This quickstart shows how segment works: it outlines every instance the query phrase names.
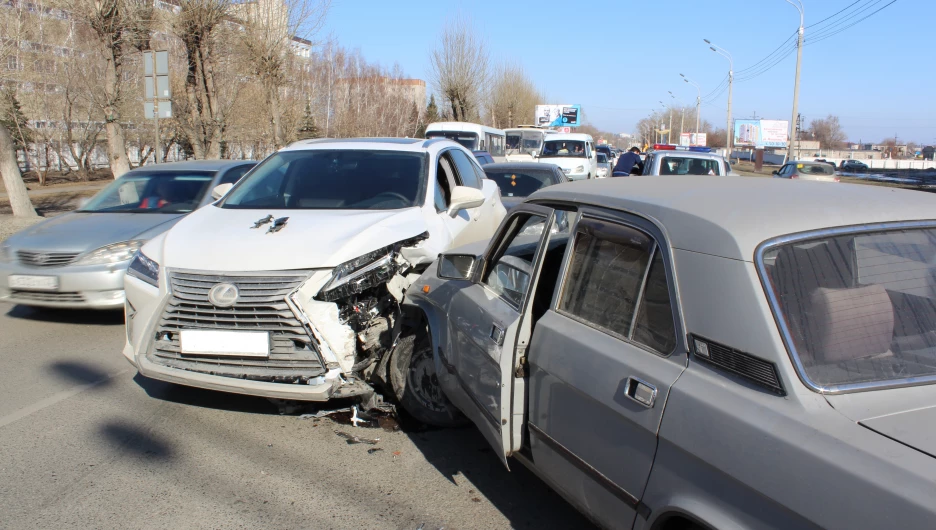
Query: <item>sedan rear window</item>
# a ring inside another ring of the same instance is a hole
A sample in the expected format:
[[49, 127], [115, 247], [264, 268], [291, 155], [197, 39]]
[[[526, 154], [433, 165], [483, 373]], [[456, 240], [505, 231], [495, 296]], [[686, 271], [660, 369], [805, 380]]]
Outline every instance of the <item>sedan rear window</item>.
[[818, 163], [816, 164], [800, 164], [797, 166], [799, 173], [813, 175], [834, 175], [834, 171], [833, 166], [825, 163]]
[[408, 208], [417, 204], [425, 180], [426, 166], [426, 154], [408, 152], [340, 149], [342, 150], [303, 150], [279, 152], [266, 159], [235, 186], [222, 204], [222, 208], [255, 209], [338, 209], [371, 210]]
[[718, 160], [709, 159], [669, 156], [664, 156], [660, 165], [660, 175], [720, 175]]
[[815, 384], [827, 387], [854, 384], [907, 381], [912, 378], [936, 375], [936, 229], [927, 228], [866, 233], [852, 233], [789, 243], [767, 249], [762, 258], [770, 289], [776, 300], [775, 310], [781, 315], [788, 330], [793, 354], [798, 360], [806, 378]]
[[558, 177], [553, 170], [524, 170], [515, 171], [493, 170], [486, 170], [487, 178], [493, 181], [497, 184], [501, 191], [502, 196], [509, 197], [526, 197], [541, 188], [559, 183]]

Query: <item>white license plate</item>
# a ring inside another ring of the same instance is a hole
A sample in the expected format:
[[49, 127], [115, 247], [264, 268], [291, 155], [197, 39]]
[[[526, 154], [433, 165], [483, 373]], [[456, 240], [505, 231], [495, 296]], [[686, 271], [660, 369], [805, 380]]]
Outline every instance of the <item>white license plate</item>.
[[58, 290], [59, 286], [59, 279], [55, 276], [42, 276], [20, 275], [10, 275], [8, 278], [8, 284], [11, 289], [36, 290]]
[[211, 330], [181, 330], [181, 350], [182, 354], [245, 357], [269, 357], [269, 336], [267, 332], [216, 331]]

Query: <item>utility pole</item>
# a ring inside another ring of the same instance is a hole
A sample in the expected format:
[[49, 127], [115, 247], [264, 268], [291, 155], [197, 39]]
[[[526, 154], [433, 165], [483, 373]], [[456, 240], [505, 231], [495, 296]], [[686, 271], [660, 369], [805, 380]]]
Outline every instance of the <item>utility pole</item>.
[[700, 117], [701, 95], [701, 91], [699, 85], [695, 83], [689, 79], [680, 72], [680, 76], [683, 77], [684, 81], [692, 85], [697, 89], [696, 112], [696, 125], [695, 132], [698, 133], [700, 132]]
[[667, 130], [666, 143], [672, 144], [672, 137], [671, 139], [672, 131], [672, 115], [671, 108], [668, 108], [666, 104], [662, 101], [659, 101], [664, 110], [670, 110], [669, 128]]
[[[672, 92], [673, 91], [668, 91], [672, 99], [676, 101], [680, 105], [681, 109], [681, 114], [680, 133], [681, 135], [684, 131], [685, 107], [682, 103]], [[676, 146], [680, 144], [680, 140], [681, 139], [677, 138], [677, 142]]]
[[731, 156], [733, 135], [732, 120], [732, 112], [731, 108], [732, 102], [733, 74], [733, 60], [731, 54], [722, 48], [714, 44], [707, 39], [702, 39], [709, 45], [711, 50], [721, 55], [729, 60], [728, 89], [727, 114], [726, 145], [727, 158], [730, 160]]
[[[786, 2], [796, 7], [800, 15], [800, 25], [798, 30], [797, 55], [794, 90], [792, 114], [791, 119], [795, 124], [798, 114], [798, 103], [800, 79], [802, 54], [804, 34], [804, 7], [801, 0], [795, 0], [795, 4], [793, 0], [786, 0]], [[788, 161], [793, 160], [793, 137], [791, 136], [787, 156]], [[791, 129], [795, 125], [791, 122]], [[791, 132], [795, 133], [795, 130]]]

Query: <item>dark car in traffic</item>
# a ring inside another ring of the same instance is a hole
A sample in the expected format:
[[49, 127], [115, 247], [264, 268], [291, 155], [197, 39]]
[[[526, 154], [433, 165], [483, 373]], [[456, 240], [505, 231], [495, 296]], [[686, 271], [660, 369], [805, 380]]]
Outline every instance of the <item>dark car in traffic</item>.
[[480, 165], [484, 166], [485, 165], [494, 163], [494, 160], [491, 154], [488, 151], [476, 150], [472, 151], [473, 155]]
[[862, 162], [855, 160], [844, 160], [841, 164], [840, 169], [844, 171], [865, 171], [869, 169], [868, 165]]
[[509, 210], [535, 191], [548, 186], [570, 181], [558, 166], [553, 164], [529, 162], [508, 162], [483, 165], [487, 178], [495, 182], [500, 189], [504, 206]]

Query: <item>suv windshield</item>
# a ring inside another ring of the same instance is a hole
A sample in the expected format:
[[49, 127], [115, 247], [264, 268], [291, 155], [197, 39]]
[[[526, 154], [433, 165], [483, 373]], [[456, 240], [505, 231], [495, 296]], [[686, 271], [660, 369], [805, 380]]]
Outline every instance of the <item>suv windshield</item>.
[[936, 229], [927, 228], [863, 233], [852, 233], [789, 243], [768, 249], [763, 256], [763, 265], [767, 275], [767, 282], [777, 301], [775, 311], [780, 313], [788, 329], [793, 348], [807, 379], [818, 385], [826, 386], [903, 380], [936, 375]]
[[333, 150], [307, 150], [285, 151], [274, 154], [259, 165], [232, 189], [222, 203], [222, 208], [255, 209], [399, 209], [416, 205], [426, 176], [426, 154], [409, 152], [337, 149]]
[[106, 187], [96, 195], [83, 207], [77, 210], [83, 212], [114, 213], [187, 213], [197, 208], [205, 194], [214, 176], [214, 172], [168, 171], [144, 171], [136, 170], [126, 174]]
[[445, 138], [453, 140], [459, 143], [468, 149], [473, 151], [478, 150], [478, 135], [474, 133], [470, 132], [444, 131], [430, 131], [426, 133], [426, 138]]
[[574, 157], [585, 158], [585, 142], [573, 140], [546, 140], [543, 144], [543, 150], [540, 156], [541, 158], [556, 157]]

